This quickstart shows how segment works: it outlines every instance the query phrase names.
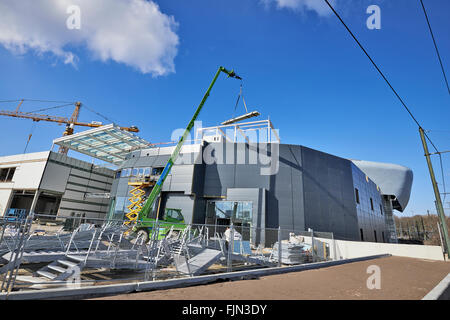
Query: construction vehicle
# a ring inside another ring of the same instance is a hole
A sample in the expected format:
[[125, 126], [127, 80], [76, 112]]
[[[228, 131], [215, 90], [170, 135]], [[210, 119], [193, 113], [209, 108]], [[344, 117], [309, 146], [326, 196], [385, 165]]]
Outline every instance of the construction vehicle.
[[[78, 118], [82, 104], [81, 102], [74, 102], [75, 108], [70, 118], [55, 116], [19, 111], [20, 106], [21, 106], [25, 99], [21, 99], [19, 104], [14, 111], [0, 110], [0, 115], [19, 118], [30, 119], [36, 122], [43, 121], [54, 122], [60, 124], [66, 124], [66, 127], [63, 136], [72, 135], [74, 131], [74, 126], [81, 126], [95, 128], [104, 125], [100, 122], [92, 121], [91, 123], [79, 122]], [[134, 126], [129, 127], [120, 127], [121, 130], [132, 132], [139, 132], [138, 128]], [[60, 146], [58, 153], [68, 154], [68, 148]], [[28, 140], [28, 142], [31, 138], [31, 133]]]
[[[211, 90], [221, 72], [225, 73], [229, 77], [241, 80], [243, 79], [235, 74], [233, 70], [229, 71], [220, 65], [212, 81], [184, 132], [180, 138], [176, 146], [156, 183], [152, 183], [152, 189], [143, 206], [141, 206], [142, 200], [141, 203], [135, 202], [133, 214], [128, 213], [127, 219], [126, 223], [133, 226], [132, 231], [146, 240], [148, 240], [155, 225], [158, 224], [160, 236], [168, 233], [170, 229], [177, 231], [183, 230], [185, 227], [182, 215], [181, 210], [175, 209], [182, 217], [174, 218], [170, 215], [174, 209], [166, 209], [161, 220], [158, 214], [159, 208], [159, 203], [160, 195], [163, 184], [180, 152], [181, 148], [194, 125], [194, 123], [208, 98]], [[136, 190], [142, 199], [143, 193]], [[158, 223], [160, 219], [162, 223]]]

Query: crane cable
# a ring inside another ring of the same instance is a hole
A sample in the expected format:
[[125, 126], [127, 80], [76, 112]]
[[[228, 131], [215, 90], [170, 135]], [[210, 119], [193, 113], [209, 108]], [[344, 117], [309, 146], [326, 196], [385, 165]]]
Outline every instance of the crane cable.
[[16, 100], [0, 100], [0, 103], [17, 102], [22, 101], [20, 100], [27, 101], [36, 102], [53, 103], [65, 103], [72, 104], [76, 102], [70, 101], [64, 101], [52, 100], [48, 100], [30, 99], [18, 99]]
[[69, 103], [65, 104], [52, 107], [45, 108], [31, 111], [25, 113], [34, 113], [48, 110], [53, 109], [55, 109], [71, 105], [73, 105], [73, 103]]
[[[34, 113], [48, 110], [55, 109], [71, 105], [73, 105], [77, 102], [60, 101], [54, 100], [48, 100], [28, 99], [19, 99], [15, 100], [0, 100], [0, 103], [5, 103], [25, 101], [37, 102], [58, 103], [63, 103], [63, 104], [46, 108], [25, 112], [26, 113]], [[82, 103], [82, 106], [86, 108], [88, 110], [106, 120], [114, 124], [118, 123], [117, 122], [110, 119], [104, 115], [87, 106], [86, 104]]]
[[27, 140], [26, 145], [24, 149], [23, 154], [25, 154], [28, 147], [30, 141], [32, 137], [34, 131], [36, 127], [36, 123], [38, 122], [33, 121], [32, 127], [31, 127], [29, 135]]
[[241, 97], [247, 114], [248, 112], [246, 105], [245, 100], [243, 93], [243, 82], [241, 79], [240, 89], [235, 105], [232, 118], [234, 118], [237, 108], [239, 102]]
[[104, 115], [103, 115], [100, 113], [87, 106], [87, 105], [83, 103], [82, 106], [89, 110], [90, 111], [101, 117], [106, 120], [114, 124], [118, 123], [117, 122], [110, 119]]

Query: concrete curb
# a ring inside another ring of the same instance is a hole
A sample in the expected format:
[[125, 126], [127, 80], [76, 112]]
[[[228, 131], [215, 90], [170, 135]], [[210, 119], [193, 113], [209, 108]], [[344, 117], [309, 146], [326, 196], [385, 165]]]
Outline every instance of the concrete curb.
[[339, 260], [284, 267], [279, 268], [277, 267], [233, 272], [176, 279], [157, 281], [151, 281], [109, 285], [96, 286], [77, 288], [63, 288], [34, 291], [11, 292], [9, 295], [5, 293], [0, 294], [0, 300], [32, 300], [55, 299], [84, 299], [88, 298], [122, 294], [154, 290], [184, 287], [214, 282], [218, 280], [242, 280], [247, 278], [295, 272], [322, 268], [350, 263], [375, 259], [392, 256], [389, 254], [378, 255], [348, 259]]
[[422, 298], [422, 300], [450, 300], [450, 272], [439, 284], [430, 291], [427, 295]]

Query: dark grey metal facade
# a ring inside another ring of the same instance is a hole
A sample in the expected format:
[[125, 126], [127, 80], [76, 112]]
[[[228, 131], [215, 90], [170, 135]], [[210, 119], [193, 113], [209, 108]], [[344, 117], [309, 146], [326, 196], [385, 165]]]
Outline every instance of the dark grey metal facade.
[[[380, 188], [356, 166], [349, 160], [298, 145], [274, 144], [268, 146], [268, 156], [278, 155], [278, 169], [275, 175], [261, 175], [261, 169], [268, 166], [252, 159], [251, 150], [258, 150], [258, 154], [267, 152], [255, 144], [233, 143], [211, 143], [203, 142], [203, 145], [189, 146], [190, 150], [181, 154], [182, 159], [175, 164], [162, 189], [161, 207], [181, 209], [187, 223], [205, 223], [207, 216], [207, 205], [217, 201], [247, 201], [252, 203], [251, 226], [258, 228], [279, 228], [295, 231], [304, 231], [309, 228], [319, 231], [333, 232], [335, 239], [362, 240], [361, 234], [366, 241], [375, 241], [375, 231], [378, 236], [376, 240], [388, 242], [385, 222], [382, 212], [383, 201]], [[148, 168], [164, 167], [172, 148], [153, 148], [133, 152], [123, 164], [112, 187], [112, 194], [115, 198], [115, 217], [122, 217], [126, 207], [131, 187], [127, 185], [130, 178], [129, 173], [144, 171]], [[205, 153], [213, 154], [218, 163], [205, 163]], [[265, 242], [265, 234], [255, 235], [256, 242]], [[359, 204], [356, 198], [355, 188], [359, 190]]]

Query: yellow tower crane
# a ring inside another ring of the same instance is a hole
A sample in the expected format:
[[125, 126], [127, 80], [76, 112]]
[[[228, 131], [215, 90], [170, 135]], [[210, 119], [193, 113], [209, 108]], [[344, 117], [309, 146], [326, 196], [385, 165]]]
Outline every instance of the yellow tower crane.
[[[79, 122], [78, 118], [82, 104], [81, 102], [74, 102], [75, 108], [70, 118], [48, 115], [26, 112], [19, 111], [20, 107], [24, 101], [24, 99], [22, 99], [14, 111], [0, 110], [0, 116], [6, 116], [20, 118], [30, 119], [37, 122], [42, 121], [54, 122], [61, 124], [66, 124], [66, 128], [64, 132], [63, 131], [63, 136], [72, 135], [74, 131], [74, 126], [80, 126], [89, 127], [93, 128], [102, 126], [104, 124], [92, 122], [91, 123]], [[125, 130], [131, 132], [139, 132], [138, 128], [134, 126], [129, 127], [120, 127], [120, 129]], [[59, 147], [59, 153], [67, 154], [68, 150], [66, 147]], [[32, 137], [30, 135], [29, 139]]]

